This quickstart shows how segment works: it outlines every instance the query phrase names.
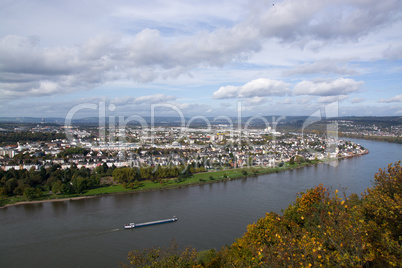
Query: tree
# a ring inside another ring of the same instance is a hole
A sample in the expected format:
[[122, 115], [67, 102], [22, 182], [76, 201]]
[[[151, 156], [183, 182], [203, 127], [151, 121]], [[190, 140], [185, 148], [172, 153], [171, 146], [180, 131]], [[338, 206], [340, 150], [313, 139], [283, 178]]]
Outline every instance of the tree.
[[55, 195], [56, 194], [60, 193], [62, 184], [63, 183], [59, 180], [58, 180], [52, 183], [52, 191]]
[[142, 167], [142, 169], [141, 167], [139, 171], [140, 177], [141, 179], [146, 180], [151, 179], [153, 178], [152, 171], [153, 168], [151, 167]]
[[27, 188], [26, 186], [23, 192], [23, 195], [29, 200], [35, 199], [36, 198], [40, 198], [42, 195], [42, 191], [40, 189], [27, 186]]
[[[181, 250], [175, 242], [173, 241], [169, 247], [164, 249], [160, 248], [153, 248], [142, 250], [136, 250], [132, 251], [128, 254], [128, 258], [130, 265], [121, 264], [122, 267], [200, 267], [196, 266], [197, 260], [198, 255], [196, 250], [191, 247], [187, 247]], [[209, 260], [206, 257], [205, 260]]]
[[73, 194], [74, 192], [74, 188], [68, 183], [63, 183], [61, 187], [60, 192], [61, 194], [66, 195]]
[[295, 160], [297, 164], [304, 163], [305, 161], [304, 157], [300, 156], [301, 155], [296, 155], [295, 158], [297, 160]]
[[26, 187], [23, 192], [24, 195], [28, 200], [32, 200], [35, 196], [35, 188], [31, 187]]
[[397, 161], [394, 165], [390, 164], [387, 169], [381, 170], [375, 176], [374, 187], [367, 189], [362, 199], [362, 211], [366, 222], [369, 227], [366, 234], [371, 245], [378, 250], [373, 251], [374, 261], [386, 267], [390, 263], [401, 263], [401, 259], [397, 259], [395, 254], [401, 254], [402, 214], [401, 215], [402, 199], [402, 172], [401, 161]]
[[74, 188], [74, 192], [77, 193], [81, 194], [85, 190], [88, 188], [87, 183], [88, 183], [87, 179], [81, 176], [76, 177], [78, 178], [74, 178], [71, 180], [73, 188]]
[[179, 178], [183, 179], [188, 178], [192, 176], [192, 174], [190, 170], [189, 166], [185, 167], [184, 169], [179, 176]]
[[128, 167], [124, 167], [122, 168], [116, 168], [113, 172], [113, 180], [116, 182], [122, 183], [125, 182], [130, 182], [135, 180], [138, 176], [137, 169], [132, 168]]
[[289, 165], [294, 165], [295, 164], [294, 157], [291, 157], [289, 161]]
[[17, 179], [13, 178], [8, 180], [7, 181], [5, 185], [7, 195], [8, 194], [12, 194], [14, 190], [18, 185]]

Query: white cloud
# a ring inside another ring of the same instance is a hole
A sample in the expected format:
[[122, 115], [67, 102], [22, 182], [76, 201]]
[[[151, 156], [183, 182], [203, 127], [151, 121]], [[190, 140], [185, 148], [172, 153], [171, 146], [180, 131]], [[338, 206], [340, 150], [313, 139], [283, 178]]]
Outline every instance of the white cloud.
[[113, 104], [117, 106], [115, 107], [121, 107], [131, 105], [146, 105], [158, 103], [167, 103], [171, 101], [177, 100], [176, 96], [161, 94], [154, 94], [152, 95], [147, 95], [136, 97], [127, 96], [110, 99], [110, 104]]
[[321, 42], [328, 40], [355, 40], [385, 25], [390, 22], [398, 19], [398, 13], [401, 7], [399, 1], [395, 0], [383, 1], [376, 1], [372, 0], [366, 1], [340, 1], [300, 0], [298, 1], [284, 1], [276, 3], [269, 9], [256, 5], [251, 16], [253, 16], [252, 21], [258, 25], [263, 36], [268, 37], [274, 36], [288, 42], [298, 42], [301, 46], [315, 40]]
[[248, 100], [247, 98], [246, 105], [251, 105], [256, 106], [268, 101], [266, 97], [262, 97], [256, 96], [254, 97], [253, 97], [249, 99]]
[[174, 100], [177, 98], [174, 96], [169, 96], [162, 94], [153, 94], [155, 95], [142, 96], [135, 98], [134, 99], [134, 103], [141, 103], [146, 102], [151, 103], [164, 102]]
[[248, 98], [270, 96], [282, 96], [290, 92], [289, 88], [289, 84], [282, 81], [274, 80], [264, 78], [260, 78], [249, 82], [242, 86], [226, 86], [219, 88], [219, 90], [213, 93], [213, 98], [219, 99], [236, 98]]
[[341, 101], [346, 99], [350, 97], [346, 95], [338, 95], [336, 96], [327, 96], [319, 97], [318, 100], [319, 103], [332, 103], [336, 101]]
[[296, 99], [296, 103], [302, 105], [307, 105], [311, 103], [315, 98], [310, 96], [305, 96], [303, 97], [299, 97]]
[[357, 71], [344, 64], [340, 60], [330, 59], [325, 60], [321, 60], [311, 63], [304, 63], [294, 68], [289, 69], [284, 71], [284, 75], [289, 75], [310, 74], [331, 74], [348, 75], [352, 75], [357, 74]]
[[345, 95], [354, 92], [359, 91], [364, 83], [362, 80], [358, 82], [352, 79], [340, 78], [330, 82], [317, 82], [317, 83], [309, 81], [303, 81], [297, 84], [294, 89], [293, 92], [294, 95], [309, 95], [326, 96], [330, 96]]
[[402, 45], [390, 45], [383, 53], [385, 58], [392, 60], [397, 60], [402, 59]]
[[279, 100], [275, 102], [278, 104], [283, 104], [288, 105], [293, 103], [292, 99], [288, 98], [287, 98], [283, 100]]
[[0, 39], [0, 77], [0, 92], [3, 98], [9, 98], [33, 96], [39, 96], [69, 93], [81, 90], [89, 89], [96, 85], [103, 83], [106, 79], [108, 70], [112, 67], [110, 60], [101, 53], [96, 59], [87, 60], [87, 57], [79, 57], [83, 54], [76, 48], [70, 48], [58, 47], [44, 48], [39, 46], [39, 39], [32, 37], [24, 37], [9, 35]]
[[398, 102], [402, 102], [402, 95], [397, 95], [393, 97], [388, 99], [380, 99], [379, 102], [382, 103], [389, 103]]

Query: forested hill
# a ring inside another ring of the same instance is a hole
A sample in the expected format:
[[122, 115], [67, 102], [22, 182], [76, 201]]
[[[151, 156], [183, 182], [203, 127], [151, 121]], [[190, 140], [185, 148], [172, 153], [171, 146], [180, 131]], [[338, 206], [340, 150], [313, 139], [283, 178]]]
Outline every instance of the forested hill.
[[356, 193], [348, 197], [337, 191], [333, 194], [321, 185], [300, 194], [296, 201], [287, 208], [282, 215], [271, 212], [253, 224], [249, 225], [244, 236], [236, 240], [232, 245], [225, 247], [221, 251], [210, 250], [198, 252], [190, 247], [181, 250], [173, 243], [171, 247], [166, 249], [155, 248], [130, 252], [128, 256], [129, 264], [121, 264], [122, 267], [322, 267], [399, 267], [402, 262], [402, 212], [402, 169], [400, 161], [375, 174], [373, 186], [363, 193], [361, 198]]

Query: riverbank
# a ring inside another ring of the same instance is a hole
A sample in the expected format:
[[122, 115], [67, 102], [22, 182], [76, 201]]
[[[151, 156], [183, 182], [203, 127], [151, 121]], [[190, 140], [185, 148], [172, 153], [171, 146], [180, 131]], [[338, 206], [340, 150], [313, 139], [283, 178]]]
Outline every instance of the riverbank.
[[197, 173], [179, 182], [177, 178], [169, 179], [164, 179], [155, 182], [149, 181], [141, 181], [139, 186], [135, 188], [124, 188], [122, 184], [116, 184], [108, 186], [104, 186], [88, 190], [82, 194], [75, 194], [66, 196], [54, 195], [43, 196], [41, 200], [26, 200], [26, 197], [22, 196], [15, 196], [7, 198], [3, 197], [0, 201], [2, 204], [1, 208], [18, 205], [53, 202], [58, 202], [83, 199], [104, 196], [130, 193], [145, 192], [186, 187], [225, 181], [242, 178], [249, 176], [255, 176], [277, 172], [302, 167], [302, 166], [308, 166], [304, 163], [299, 165], [279, 167], [274, 168], [260, 167], [244, 168], [220, 170], [201, 173]]
[[26, 200], [26, 198], [22, 196], [6, 198], [0, 200], [1, 204], [0, 208], [5, 208], [10, 206], [52, 202], [60, 202], [92, 198], [103, 196], [122, 194], [144, 192], [181, 188], [184, 187], [195, 186], [244, 178], [273, 173], [283, 172], [283, 171], [305, 167], [319, 164], [320, 163], [327, 163], [331, 161], [335, 161], [367, 154], [368, 150], [363, 153], [337, 159], [320, 160], [290, 165], [286, 163], [281, 167], [264, 167], [258, 166], [254, 167], [231, 169], [226, 169], [207, 172], [194, 174], [193, 176], [180, 181], [176, 178], [172, 179], [163, 179], [157, 182], [147, 181], [141, 181], [139, 186], [135, 188], [125, 188], [120, 184], [105, 186], [87, 190], [84, 194], [76, 194], [67, 196], [53, 195], [44, 196], [44, 198], [39, 200]]
[[383, 136], [374, 136], [359, 134], [341, 134], [340, 137], [345, 138], [361, 139], [374, 141], [385, 142], [393, 143], [402, 144], [402, 137]]
[[17, 205], [32, 204], [44, 203], [51, 202], [62, 202], [66, 201], [79, 200], [83, 199], [94, 198], [98, 196], [78, 196], [76, 197], [63, 198], [53, 199], [33, 200], [29, 201], [30, 200], [24, 201], [19, 201], [15, 203], [6, 204], [6, 205], [0, 207], [0, 208], [4, 208]]

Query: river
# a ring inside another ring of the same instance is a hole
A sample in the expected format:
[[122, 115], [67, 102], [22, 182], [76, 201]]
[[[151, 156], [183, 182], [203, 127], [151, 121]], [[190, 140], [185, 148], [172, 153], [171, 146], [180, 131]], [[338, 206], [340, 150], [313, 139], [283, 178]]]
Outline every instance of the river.
[[[402, 145], [364, 140], [353, 140], [370, 150], [369, 154], [339, 161], [337, 166], [323, 164], [277, 173], [230, 181], [170, 190], [110, 196], [79, 200], [19, 205], [0, 209], [0, 267], [117, 267], [120, 262], [124, 262], [129, 250], [158, 246], [167, 246], [174, 239], [179, 246], [191, 245], [198, 250], [213, 248], [219, 249], [226, 244], [232, 244], [237, 237], [243, 236], [248, 224], [253, 223], [267, 212], [273, 211], [279, 213], [295, 200], [297, 193], [321, 184], [334, 190], [347, 187], [347, 194], [363, 192], [367, 187], [371, 187], [374, 174], [381, 168], [402, 159]], [[179, 217], [177, 222], [130, 230], [122, 230], [123, 225], [132, 222], [141, 222], [169, 218], [173, 216]]]

